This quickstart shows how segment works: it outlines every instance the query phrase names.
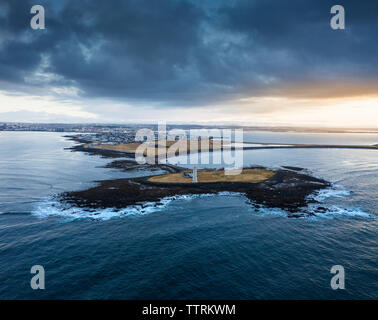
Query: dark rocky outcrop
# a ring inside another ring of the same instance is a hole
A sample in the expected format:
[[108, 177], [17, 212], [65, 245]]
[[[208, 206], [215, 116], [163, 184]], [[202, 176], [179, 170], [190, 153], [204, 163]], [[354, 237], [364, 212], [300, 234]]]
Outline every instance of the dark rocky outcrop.
[[122, 179], [99, 181], [97, 186], [87, 190], [70, 192], [65, 193], [60, 196], [61, 200], [77, 206], [89, 208], [123, 208], [130, 205], [141, 204], [145, 202], [154, 202], [158, 203], [162, 198], [177, 195], [218, 193], [222, 191], [239, 192], [244, 194], [249, 200], [255, 204], [271, 208], [279, 208], [287, 211], [289, 216], [295, 217], [297, 212], [308, 205], [309, 202], [316, 202], [307, 198], [308, 196], [318, 190], [330, 187], [330, 183], [324, 180], [313, 177], [309, 175], [287, 170], [281, 169], [276, 171], [274, 176], [268, 180], [260, 183], [247, 183], [223, 182], [187, 184], [188, 183], [157, 183], [151, 182], [145, 177], [140, 178]]

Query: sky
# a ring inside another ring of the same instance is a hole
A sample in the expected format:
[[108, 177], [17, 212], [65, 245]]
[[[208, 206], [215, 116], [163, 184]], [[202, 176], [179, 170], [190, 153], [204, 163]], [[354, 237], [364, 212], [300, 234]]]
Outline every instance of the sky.
[[[114, 0], [110, 1], [94, 0], [0, 0], [0, 122], [153, 123], [159, 121], [179, 123], [229, 124], [280, 126], [298, 126], [378, 128], [378, 0], [337, 0], [215, 0]], [[45, 30], [34, 30], [30, 27], [31, 7], [37, 4], [45, 6]], [[345, 12], [345, 30], [335, 30], [330, 27], [331, 7], [336, 4], [343, 5]]]

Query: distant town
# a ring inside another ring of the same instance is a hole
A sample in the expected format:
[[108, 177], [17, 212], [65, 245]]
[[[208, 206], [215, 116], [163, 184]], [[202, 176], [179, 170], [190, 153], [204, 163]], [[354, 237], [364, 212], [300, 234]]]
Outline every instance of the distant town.
[[134, 130], [139, 126], [127, 125], [116, 125], [108, 124], [110, 125], [100, 124], [65, 124], [43, 123], [0, 123], [0, 131], [41, 131], [52, 132], [91, 133], [116, 132], [129, 132], [130, 130]]
[[[124, 134], [129, 134], [136, 131], [141, 128], [146, 128], [154, 130], [157, 130], [157, 124], [107, 124], [85, 123], [68, 124], [64, 123], [32, 123], [10, 122], [0, 122], [0, 131], [29, 131], [52, 132], [86, 133], [95, 133], [99, 134], [108, 133], [110, 138], [112, 133], [118, 136]], [[258, 131], [281, 132], [321, 133], [378, 133], [378, 128], [324, 128], [302, 127], [274, 126], [248, 126], [240, 125], [190, 124], [167, 124], [166, 129], [169, 130], [175, 128], [186, 129], [197, 129], [216, 128], [220, 129], [231, 128], [229, 129], [242, 128], [246, 131]]]

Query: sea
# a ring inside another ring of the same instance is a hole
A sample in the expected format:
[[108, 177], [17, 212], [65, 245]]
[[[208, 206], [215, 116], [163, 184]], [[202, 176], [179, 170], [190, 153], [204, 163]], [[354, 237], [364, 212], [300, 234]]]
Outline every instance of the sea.
[[[81, 190], [97, 185], [95, 181], [146, 175], [151, 172], [124, 172], [104, 167], [111, 159], [68, 150], [74, 143], [63, 136], [67, 133], [36, 132], [0, 132], [0, 299], [378, 299], [378, 151], [353, 149], [265, 149], [244, 151], [244, 165], [261, 165], [271, 168], [294, 166], [306, 168], [306, 172], [332, 182], [332, 187], [312, 195], [328, 210], [314, 217], [290, 218], [280, 209], [257, 208], [240, 193], [221, 193], [217, 195], [183, 196], [164, 199], [158, 207], [153, 203], [116, 210], [109, 209], [90, 212], [74, 207], [64, 207], [53, 197], [64, 191]], [[244, 132], [244, 141], [260, 143], [365, 144], [378, 144], [378, 135], [369, 133], [359, 134]], [[33, 290], [30, 284], [32, 277], [31, 268], [36, 265], [43, 266], [45, 273], [45, 290]], [[333, 266], [343, 266], [346, 287], [334, 290], [331, 285]]]

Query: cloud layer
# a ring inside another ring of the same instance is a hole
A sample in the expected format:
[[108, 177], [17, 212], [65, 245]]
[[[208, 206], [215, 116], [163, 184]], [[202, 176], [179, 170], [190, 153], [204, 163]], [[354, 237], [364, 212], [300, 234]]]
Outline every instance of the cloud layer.
[[378, 71], [378, 43], [375, 38], [378, 33], [378, 4], [377, 0], [355, 1], [338, 1], [346, 10], [346, 30], [331, 30], [329, 23], [331, 17], [330, 10], [335, 1], [283, 0], [219, 0], [215, 1], [171, 0], [156, 1], [144, 0], [111, 1], [87, 0], [38, 1], [46, 9], [46, 30], [32, 30], [29, 25], [31, 16], [30, 9], [34, 2], [25, 0], [5, 0], [0, 3], [0, 90], [10, 93], [15, 92], [27, 95], [52, 96], [59, 100], [106, 99], [113, 102], [162, 108], [190, 108], [210, 105], [237, 104], [244, 99], [264, 97], [307, 98], [320, 98], [377, 95]]

